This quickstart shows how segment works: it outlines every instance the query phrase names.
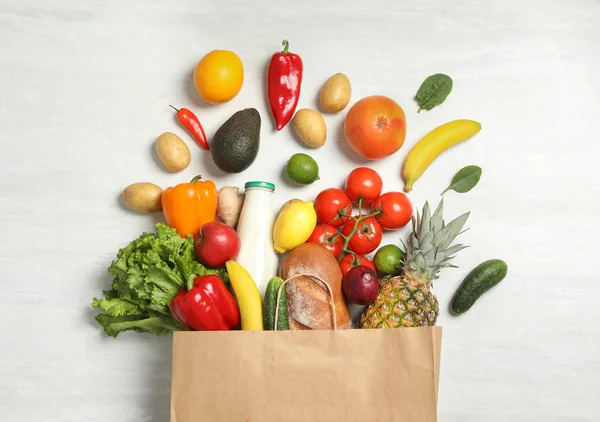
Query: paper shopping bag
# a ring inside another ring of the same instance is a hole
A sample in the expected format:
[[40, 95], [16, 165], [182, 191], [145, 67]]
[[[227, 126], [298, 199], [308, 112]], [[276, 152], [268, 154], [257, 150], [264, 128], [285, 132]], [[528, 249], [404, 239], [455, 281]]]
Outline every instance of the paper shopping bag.
[[316, 331], [279, 331], [179, 332], [174, 334], [171, 422], [321, 422], [368, 422], [372, 421], [436, 422], [441, 337], [441, 327], [422, 328], [328, 330]]

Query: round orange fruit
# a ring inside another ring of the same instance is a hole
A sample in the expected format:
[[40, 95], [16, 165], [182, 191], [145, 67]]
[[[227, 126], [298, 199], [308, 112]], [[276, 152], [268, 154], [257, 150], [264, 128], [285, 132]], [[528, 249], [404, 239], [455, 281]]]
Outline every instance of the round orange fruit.
[[244, 78], [244, 71], [242, 61], [234, 52], [225, 50], [214, 50], [204, 56], [196, 66], [193, 77], [196, 90], [202, 99], [209, 103], [224, 103], [234, 98], [240, 92]]
[[404, 111], [396, 102], [386, 96], [370, 96], [360, 100], [352, 106], [347, 115], [344, 126], [344, 132], [350, 147], [361, 156], [370, 160], [375, 160], [387, 157], [398, 151], [404, 143], [406, 132], [406, 120]]

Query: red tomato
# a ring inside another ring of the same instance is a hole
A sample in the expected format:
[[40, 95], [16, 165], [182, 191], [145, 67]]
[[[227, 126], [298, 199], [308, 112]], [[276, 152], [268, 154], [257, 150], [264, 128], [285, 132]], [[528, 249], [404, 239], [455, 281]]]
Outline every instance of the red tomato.
[[389, 192], [380, 196], [376, 201], [373, 208], [382, 212], [377, 218], [384, 229], [397, 229], [405, 226], [411, 220], [413, 213], [413, 207], [411, 202], [405, 194], [400, 192]]
[[382, 180], [379, 174], [375, 170], [364, 167], [360, 167], [353, 170], [348, 177], [345, 184], [345, 190], [353, 203], [358, 203], [359, 199], [363, 199], [362, 205], [368, 206], [372, 205], [381, 194], [382, 188]]
[[372, 261], [368, 258], [362, 255], [346, 254], [339, 263], [340, 268], [343, 276], [352, 268], [357, 266], [362, 265], [366, 266], [375, 270], [375, 266]]
[[337, 227], [345, 223], [352, 214], [352, 205], [348, 196], [343, 190], [336, 188], [330, 188], [320, 192], [314, 203], [314, 207], [317, 215], [318, 221], [322, 223]]
[[[365, 254], [373, 251], [380, 245], [382, 238], [382, 228], [378, 221], [372, 217], [367, 217], [360, 221], [357, 226], [356, 231], [349, 241], [348, 248], [352, 251], [358, 254]], [[347, 237], [351, 235], [355, 224], [355, 216], [343, 226], [342, 233]]]
[[336, 228], [330, 225], [319, 224], [315, 228], [310, 237], [308, 238], [307, 243], [314, 243], [322, 245], [332, 253], [336, 259], [337, 259], [343, 249], [344, 241], [342, 237], [337, 234], [339, 234]]

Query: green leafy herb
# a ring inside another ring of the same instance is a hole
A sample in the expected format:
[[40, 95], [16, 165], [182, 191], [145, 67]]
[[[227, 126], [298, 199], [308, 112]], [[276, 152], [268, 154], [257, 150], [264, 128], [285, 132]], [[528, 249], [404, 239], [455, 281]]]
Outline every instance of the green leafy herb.
[[470, 165], [463, 168], [456, 173], [452, 180], [450, 186], [443, 191], [441, 195], [445, 194], [449, 190], [453, 190], [459, 193], [465, 193], [469, 191], [476, 186], [480, 179], [483, 170], [479, 167], [474, 165]]
[[184, 288], [189, 277], [211, 274], [217, 274], [227, 283], [227, 274], [225, 270], [210, 270], [195, 260], [193, 238], [190, 236], [186, 239], [180, 237], [174, 229], [159, 223], [157, 227], [157, 234], [144, 233], [118, 252], [117, 258], [107, 270], [114, 278], [111, 290], [104, 291], [104, 299], [93, 298], [92, 307], [106, 312], [98, 315], [96, 319], [108, 335], [115, 337], [122, 331], [132, 330], [138, 332], [148, 332], [158, 335], [164, 335], [176, 330], [186, 330], [170, 315], [169, 304], [178, 291]]
[[451, 78], [444, 74], [439, 73], [427, 77], [420, 87], [415, 97], [415, 99], [419, 105], [418, 113], [422, 110], [429, 110], [443, 103], [450, 93], [453, 86], [453, 82]]

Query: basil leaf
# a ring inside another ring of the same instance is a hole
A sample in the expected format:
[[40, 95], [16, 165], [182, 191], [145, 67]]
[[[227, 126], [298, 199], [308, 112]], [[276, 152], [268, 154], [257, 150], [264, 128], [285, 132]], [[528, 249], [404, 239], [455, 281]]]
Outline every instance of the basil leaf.
[[419, 113], [422, 109], [429, 110], [443, 103], [450, 93], [453, 86], [453, 82], [451, 78], [444, 74], [439, 73], [427, 77], [420, 87], [415, 97], [416, 102], [420, 105], [418, 111]]
[[449, 190], [453, 190], [459, 193], [465, 193], [469, 191], [476, 186], [480, 179], [483, 170], [479, 167], [474, 165], [470, 165], [463, 168], [456, 173], [452, 180], [451, 184], [440, 194], [443, 195]]

